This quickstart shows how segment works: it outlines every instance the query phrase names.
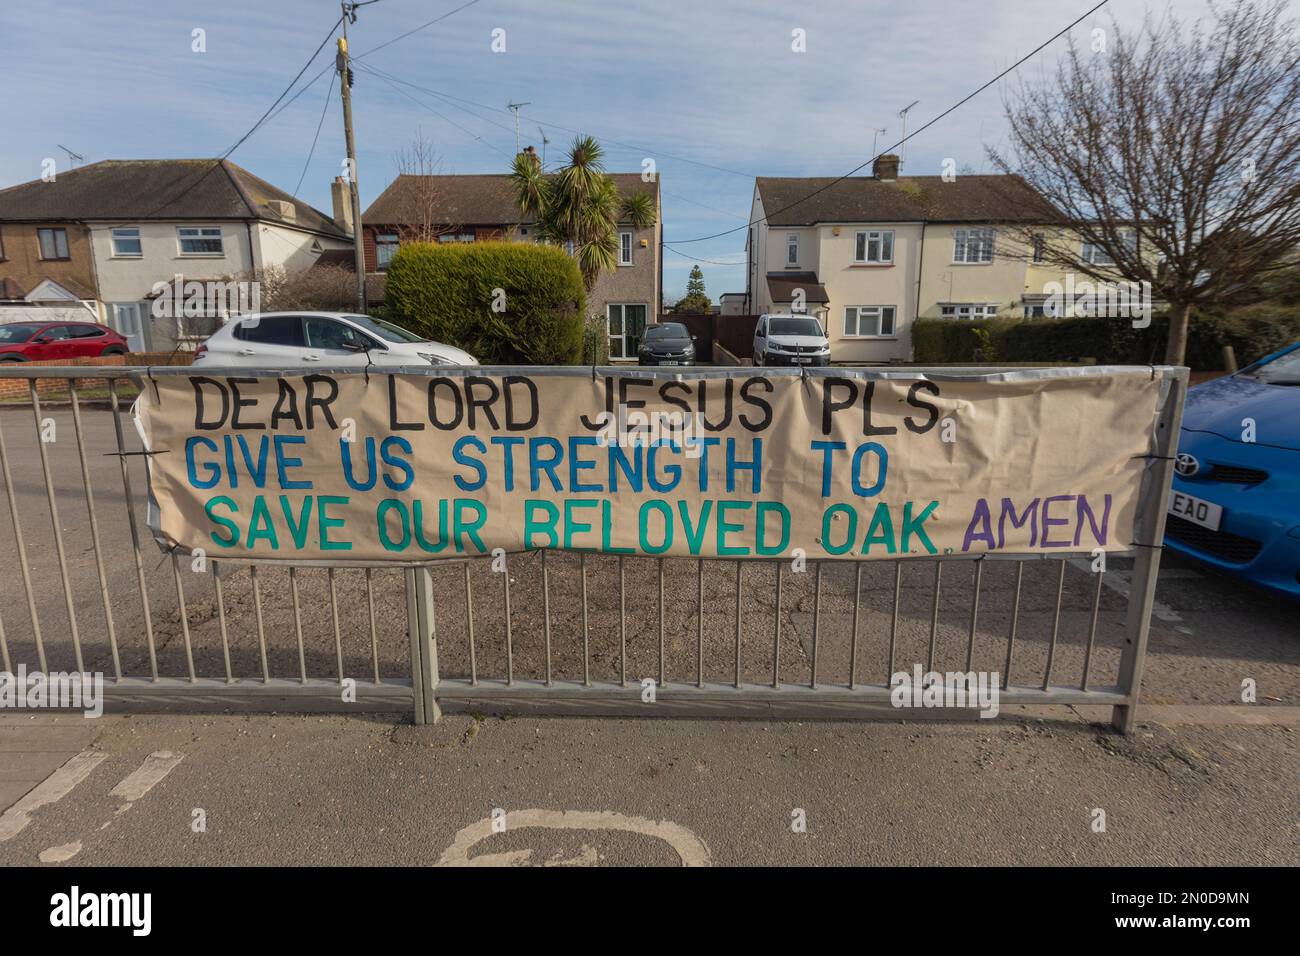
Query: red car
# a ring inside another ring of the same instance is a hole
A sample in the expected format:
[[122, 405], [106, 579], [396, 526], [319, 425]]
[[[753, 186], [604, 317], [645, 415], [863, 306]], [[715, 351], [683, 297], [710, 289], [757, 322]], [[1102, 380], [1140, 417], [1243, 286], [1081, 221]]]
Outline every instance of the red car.
[[129, 352], [129, 342], [117, 332], [102, 324], [86, 322], [17, 322], [0, 325], [0, 362], [14, 362], [67, 359], [122, 354]]

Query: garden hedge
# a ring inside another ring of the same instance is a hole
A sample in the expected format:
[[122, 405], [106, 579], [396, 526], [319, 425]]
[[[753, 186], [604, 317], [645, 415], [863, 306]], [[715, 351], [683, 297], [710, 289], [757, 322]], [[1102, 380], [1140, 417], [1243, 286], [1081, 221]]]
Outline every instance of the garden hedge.
[[[484, 364], [525, 364], [548, 365], [579, 364], [583, 359], [585, 293], [581, 275], [574, 260], [558, 248], [544, 245], [502, 242], [454, 244], [413, 243], [401, 246], [387, 269], [384, 311], [388, 319], [431, 339], [466, 349]], [[503, 303], [504, 311], [493, 311], [494, 302]]]
[[[1168, 324], [1168, 315], [1154, 315], [1150, 327], [1136, 330], [1128, 320], [1108, 318], [1028, 319], [998, 318], [983, 320], [920, 319], [913, 324], [914, 361], [921, 363], [971, 362], [975, 361], [1012, 363], [1094, 361], [1099, 364], [1160, 364], [1163, 360]], [[1223, 366], [1222, 347], [1231, 344], [1241, 367], [1300, 339], [1300, 309], [1289, 307], [1253, 307], [1226, 315], [1192, 312], [1185, 363], [1195, 370], [1220, 370]]]

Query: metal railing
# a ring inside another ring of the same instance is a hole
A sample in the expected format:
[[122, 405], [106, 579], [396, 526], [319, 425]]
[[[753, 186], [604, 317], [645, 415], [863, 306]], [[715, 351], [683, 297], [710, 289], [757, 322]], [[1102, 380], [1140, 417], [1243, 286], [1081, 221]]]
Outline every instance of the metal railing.
[[[19, 441], [16, 421], [27, 404], [0, 410], [0, 465], [13, 541], [0, 543], [19, 566], [0, 580], [0, 651], [6, 673], [19, 664], [49, 674], [73, 664], [78, 674], [101, 671], [108, 704], [227, 708], [412, 709], [417, 722], [435, 721], [443, 708], [657, 716], [932, 717], [892, 706], [895, 668], [997, 672], [1000, 705], [1107, 705], [1116, 728], [1131, 731], [1140, 687], [1186, 371], [1156, 369], [1168, 388], [1146, 472], [1134, 547], [1108, 556], [1110, 570], [1093, 572], [1090, 554], [952, 555], [884, 561], [707, 560], [536, 552], [418, 564], [318, 563], [302, 566], [228, 558], [196, 562], [189, 553], [165, 555], [142, 539], [145, 500], [132, 475], [146, 453], [124, 421], [122, 388], [188, 369], [0, 367], [0, 378], [28, 378], [33, 430]], [[57, 407], [37, 394], [37, 378], [67, 380], [68, 402]], [[49, 538], [37, 536], [42, 510], [49, 522]], [[1106, 589], [1107, 574], [1124, 577], [1123, 586]], [[89, 543], [70, 551], [65, 534]], [[71, 424], [73, 442], [59, 439]]]

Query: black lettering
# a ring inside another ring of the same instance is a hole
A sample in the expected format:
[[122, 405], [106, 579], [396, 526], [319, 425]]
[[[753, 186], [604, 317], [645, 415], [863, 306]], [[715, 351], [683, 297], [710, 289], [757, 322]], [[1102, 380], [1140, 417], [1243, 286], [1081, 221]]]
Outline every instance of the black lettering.
[[[500, 398], [500, 391], [497, 385], [489, 378], [477, 376], [465, 377], [465, 387], [467, 410], [467, 425], [472, 430], [477, 428], [475, 413], [476, 408], [482, 409], [493, 430], [499, 430], [500, 426], [496, 418], [492, 405]], [[480, 399], [475, 397], [474, 389], [476, 385], [483, 385], [487, 387], [489, 393], [486, 398]]]
[[690, 392], [690, 386], [685, 382], [669, 380], [660, 386], [660, 396], [662, 401], [679, 409], [685, 415], [690, 415], [691, 411], [689, 403], [684, 397], [679, 397], [669, 394], [669, 390], [680, 390], [688, 396]]
[[[304, 378], [307, 387], [306, 408], [306, 425], [309, 430], [315, 427], [313, 409], [319, 407], [323, 417], [328, 423], [331, 429], [337, 430], [338, 426], [333, 416], [330, 406], [338, 397], [338, 385], [336, 380], [331, 377], [323, 375], [309, 375]], [[328, 385], [328, 394], [324, 397], [316, 397], [315, 388], [318, 384]]]
[[911, 416], [905, 417], [905, 424], [910, 431], [917, 434], [922, 434], [932, 429], [939, 419], [939, 408], [931, 403], [917, 398], [917, 393], [923, 390], [937, 397], [941, 394], [937, 383], [925, 380], [921, 380], [913, 383], [909, 389], [907, 401], [914, 408], [928, 410], [930, 416], [924, 425], [916, 425]]
[[240, 421], [239, 414], [241, 408], [257, 406], [257, 399], [241, 399], [238, 388], [239, 384], [256, 384], [258, 380], [254, 378], [227, 378], [227, 384], [230, 390], [232, 401], [232, 409], [230, 424], [233, 429], [258, 430], [265, 428], [265, 423], [261, 422], [244, 423]]
[[402, 422], [398, 419], [396, 389], [396, 376], [388, 375], [388, 384], [389, 426], [392, 431], [423, 430], [426, 426], [421, 422]]
[[742, 400], [760, 409], [763, 413], [763, 417], [757, 423], [744, 414], [740, 415], [740, 421], [743, 427], [751, 431], [761, 431], [767, 428], [772, 423], [773, 413], [771, 405], [765, 399], [748, 394], [752, 387], [760, 387], [770, 394], [774, 389], [772, 382], [766, 377], [755, 376], [746, 379], [742, 384], [740, 390], [740, 396]]
[[872, 411], [872, 404], [876, 383], [875, 381], [868, 381], [865, 387], [863, 401], [863, 436], [892, 435], [897, 433], [897, 426], [874, 426], [871, 421]]
[[[851, 407], [854, 403], [858, 394], [858, 388], [856, 383], [850, 379], [839, 377], [832, 377], [824, 380], [823, 390], [822, 417], [822, 435], [828, 435], [832, 433], [831, 420], [834, 412]], [[848, 396], [842, 401], [834, 400], [833, 393], [836, 388], [843, 388], [848, 390]]]
[[[506, 431], [521, 431], [531, 429], [537, 425], [539, 414], [539, 406], [537, 385], [530, 379], [523, 376], [506, 376], [503, 380], [503, 388], [505, 404]], [[523, 385], [529, 393], [528, 405], [530, 416], [524, 421], [517, 421], [514, 414], [515, 407], [512, 391], [514, 385]]]
[[[436, 429], [443, 430], [450, 430], [459, 427], [464, 414], [464, 405], [457, 382], [451, 379], [443, 377], [430, 379], [428, 390], [428, 396], [429, 418]], [[444, 422], [438, 417], [436, 391], [439, 386], [444, 386], [449, 390], [454, 406], [454, 415], [451, 420]]]
[[[190, 381], [195, 391], [195, 430], [216, 430], [223, 426], [229, 413], [230, 401], [225, 387], [217, 380], [202, 376], [191, 376]], [[217, 420], [213, 422], [204, 421], [205, 403], [203, 389], [204, 385], [212, 386], [217, 390], [221, 398], [221, 411]]]
[[611, 377], [607, 376], [604, 379], [605, 408], [600, 417], [603, 421], [594, 421], [585, 414], [580, 415], [580, 423], [590, 431], [598, 431], [605, 427], [605, 422], [613, 422], [615, 418], [612, 405]]
[[285, 378], [277, 379], [279, 390], [279, 395], [271, 416], [271, 426], [272, 430], [278, 430], [281, 419], [292, 420], [297, 429], [302, 430], [303, 424], [297, 405], [297, 393]]
[[722, 420], [715, 424], [710, 422], [707, 417], [708, 395], [707, 391], [708, 381], [700, 381], [697, 403], [701, 420], [706, 431], [720, 431], [725, 429], [730, 425], [733, 408], [734, 379], [728, 377], [725, 381], [724, 398], [724, 414]]

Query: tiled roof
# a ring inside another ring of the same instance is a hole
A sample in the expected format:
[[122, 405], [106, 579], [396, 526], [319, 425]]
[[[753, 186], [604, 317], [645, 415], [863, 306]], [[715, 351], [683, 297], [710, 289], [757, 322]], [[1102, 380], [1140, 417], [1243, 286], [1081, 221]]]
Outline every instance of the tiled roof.
[[[205, 159], [174, 160], [106, 160], [58, 173], [54, 182], [38, 180], [0, 190], [0, 221], [103, 221], [256, 219], [287, 224], [338, 238], [346, 235], [327, 215], [227, 160]], [[294, 220], [286, 220], [268, 204], [272, 201], [289, 202], [295, 207]]]
[[[426, 217], [419, 211], [422, 203], [432, 201], [436, 212], [430, 217], [434, 223], [450, 225], [512, 225], [530, 223], [533, 217], [521, 214], [510, 175], [504, 174], [441, 175], [425, 177], [403, 174], [396, 178], [363, 214], [363, 222], [384, 225], [402, 225], [424, 221]], [[658, 187], [657, 180], [643, 183], [640, 173], [610, 173], [624, 198], [643, 192], [655, 197]], [[420, 188], [430, 184], [429, 200], [425, 199]]]
[[1019, 177], [1006, 175], [958, 175], [951, 183], [938, 176], [904, 177], [890, 181], [869, 177], [829, 178], [789, 178], [757, 177], [756, 183], [769, 226], [801, 226], [824, 222], [1022, 222], [1049, 221], [1057, 216], [1055, 210]]
[[771, 298], [774, 303], [793, 302], [795, 289], [803, 289], [804, 301], [812, 303], [829, 303], [829, 297], [823, 284], [819, 283], [816, 272], [782, 272], [780, 273], [768, 273], [766, 278]]

